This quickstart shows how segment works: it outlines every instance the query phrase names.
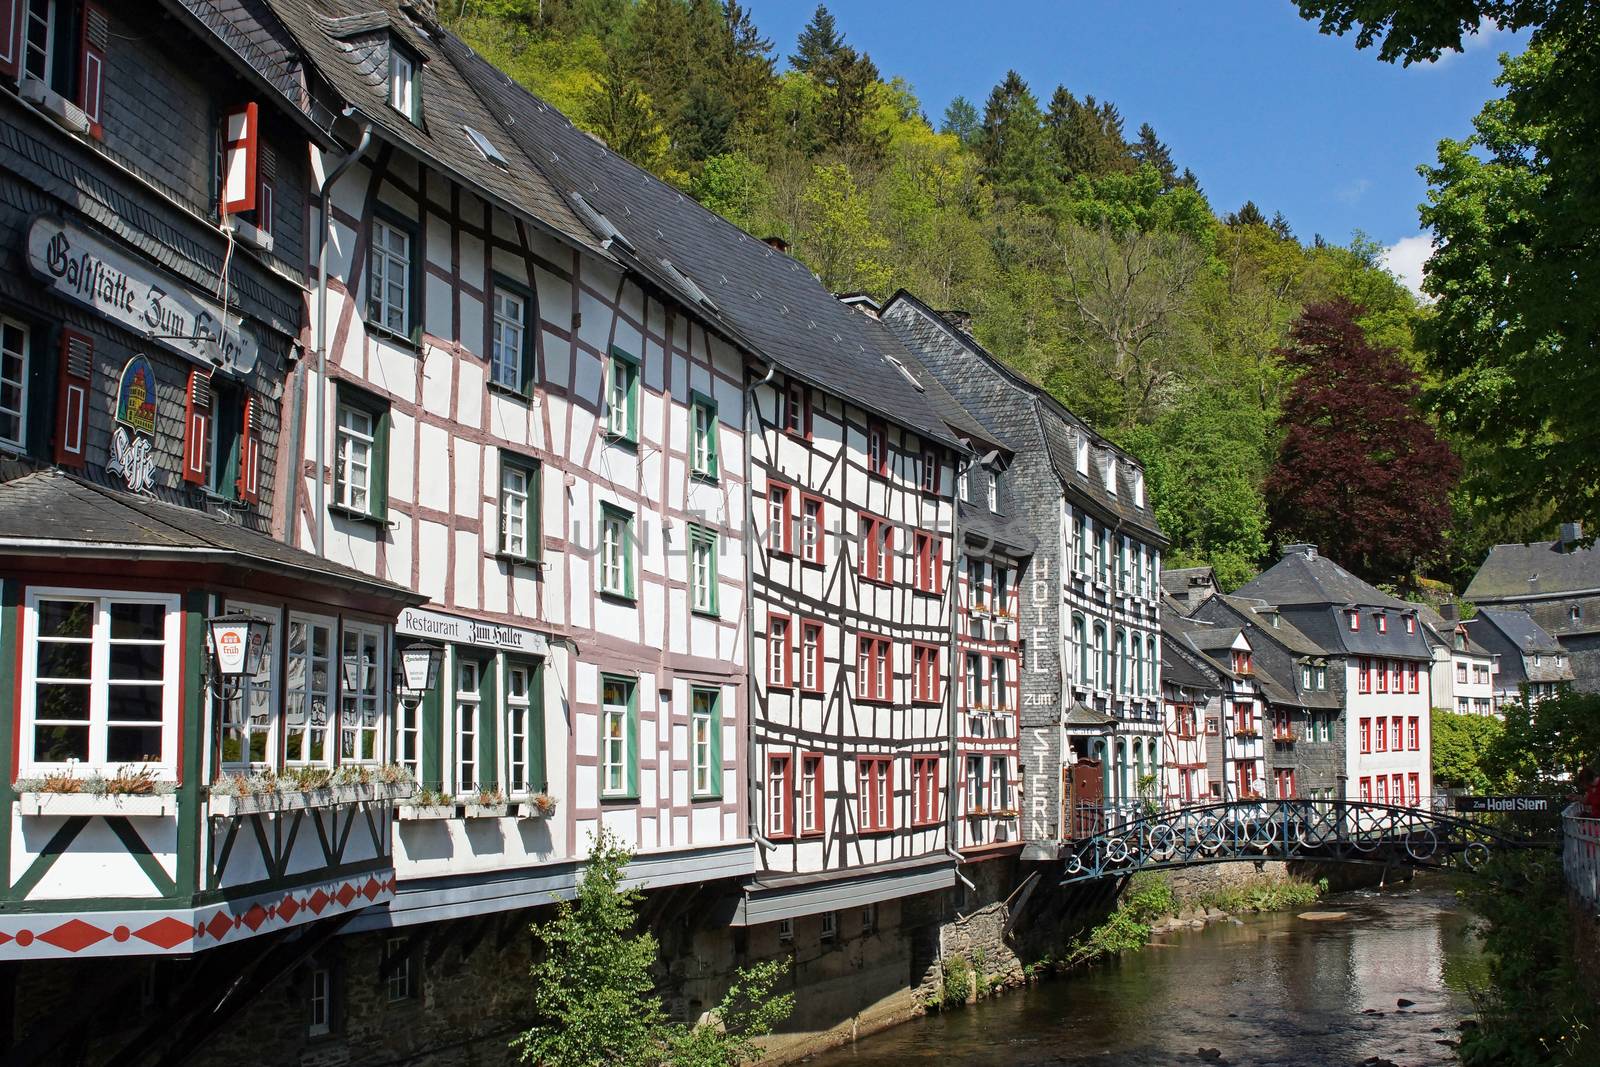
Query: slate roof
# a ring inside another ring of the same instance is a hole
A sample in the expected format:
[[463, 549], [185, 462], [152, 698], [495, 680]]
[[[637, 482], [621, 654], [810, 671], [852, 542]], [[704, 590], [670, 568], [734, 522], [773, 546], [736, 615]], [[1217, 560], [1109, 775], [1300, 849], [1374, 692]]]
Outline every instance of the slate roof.
[[[565, 195], [578, 194], [624, 238], [609, 247], [614, 257], [674, 293], [751, 352], [797, 378], [830, 391], [930, 439], [961, 449], [959, 437], [949, 426], [967, 419], [974, 434], [984, 427], [911, 382], [885, 356], [910, 369], [917, 361], [879, 320], [859, 313], [837, 300], [803, 264], [741, 230], [676, 189], [609, 150], [449, 34], [439, 44], [498, 118], [498, 136], [511, 140]], [[706, 299], [684, 288], [683, 277]]]
[[1235, 591], [1236, 595], [1264, 600], [1279, 607], [1302, 605], [1326, 605], [1343, 606], [1347, 604], [1408, 610], [1415, 606], [1380, 590], [1352, 574], [1320, 553], [1297, 551], [1300, 546], [1290, 546], [1276, 564]]
[[[481, 192], [504, 209], [529, 219], [602, 258], [611, 258], [562, 193], [554, 188], [539, 167], [522, 155], [444, 52], [445, 41], [401, 12], [397, 0], [264, 0], [304, 50], [311, 67], [372, 126], [375, 138], [398, 147]], [[388, 38], [392, 32], [422, 58], [420, 127], [388, 105]], [[503, 154], [511, 166], [504, 169], [489, 161], [466, 135], [464, 125], [483, 133]]]
[[[1482, 643], [1492, 650], [1501, 649], [1500, 670], [1501, 686], [1508, 688], [1521, 678], [1531, 682], [1557, 682], [1574, 680], [1570, 659], [1559, 641], [1535, 622], [1527, 612], [1518, 608], [1483, 608], [1467, 624], [1470, 631], [1478, 634]], [[1549, 658], [1537, 665], [1532, 658], [1536, 655]], [[1558, 665], [1557, 655], [1565, 660], [1565, 665]]]
[[426, 596], [297, 549], [269, 536], [218, 519], [210, 513], [96, 485], [54, 469], [34, 470], [13, 461], [0, 466], [0, 549], [10, 542], [47, 542], [71, 552], [109, 556], [122, 555], [131, 548], [158, 557], [164, 552], [192, 561], [196, 555], [294, 579], [356, 589], [365, 594], [417, 605], [426, 602]]
[[1523, 544], [1496, 545], [1491, 549], [1463, 595], [1465, 599], [1478, 603], [1525, 597], [1557, 597], [1568, 594], [1600, 590], [1600, 543], [1586, 547], [1565, 546], [1556, 540]]
[[1479, 608], [1478, 616], [1494, 624], [1518, 649], [1528, 653], [1559, 653], [1564, 651], [1558, 640], [1533, 620], [1527, 612], [1517, 609]]
[[[1281, 612], [1274, 612], [1272, 606], [1265, 601], [1226, 594], [1220, 594], [1214, 599], [1230, 608], [1241, 620], [1249, 620], [1255, 628], [1289, 652], [1298, 656], [1325, 656], [1330, 653], [1323, 646], [1312, 640], [1290, 621], [1284, 618]], [[1272, 616], [1277, 615], [1275, 623]]]
[[1310, 693], [1301, 693], [1293, 683], [1285, 683], [1270, 670], [1257, 661], [1253, 665], [1253, 680], [1268, 702], [1283, 706], [1303, 708], [1326, 705], [1315, 698], [1320, 694]]
[[1162, 642], [1161, 647], [1162, 681], [1184, 688], [1215, 692], [1221, 690], [1220, 673], [1188, 642], [1191, 632], [1208, 628], [1206, 624], [1164, 612], [1161, 617]]
[[1208, 566], [1192, 567], [1163, 569], [1160, 576], [1162, 586], [1168, 595], [1180, 600], [1187, 595], [1191, 588], [1192, 580], [1198, 578], [1208, 579], [1200, 584], [1215, 590], [1214, 570]]
[[334, 116], [317, 107], [308, 87], [301, 55], [293, 46], [285, 27], [266, 8], [266, 0], [160, 0], [168, 12], [197, 31], [214, 39], [220, 46], [219, 51], [236, 69], [276, 92], [288, 106], [288, 110], [298, 115], [318, 142], [326, 146], [333, 142], [328, 128]]
[[[1415, 604], [1419, 617], [1424, 625], [1439, 643], [1455, 652], [1455, 629], [1460, 623], [1446, 619], [1436, 610], [1426, 604]], [[1493, 654], [1472, 638], [1468, 628], [1463, 654], [1485, 658], [1489, 657]]]
[[[913, 351], [937, 346], [939, 350], [985, 361], [1031, 398], [1032, 414], [1051, 464], [1068, 495], [1087, 510], [1138, 530], [1162, 547], [1167, 543], [1157, 521], [1147, 492], [1143, 509], [1132, 506], [1132, 474], [1140, 466], [1131, 455], [1111, 444], [1047, 392], [1014, 370], [934, 309], [909, 292], [900, 289], [884, 306], [884, 320]], [[1076, 469], [1075, 436], [1086, 435], [1094, 445], [1090, 475], [1080, 475]], [[1105, 491], [1101, 461], [1107, 449], [1119, 457], [1118, 494]]]
[[1064, 726], [1103, 730], [1116, 724], [1117, 720], [1110, 715], [1089, 708], [1075, 700], [1063, 718]]

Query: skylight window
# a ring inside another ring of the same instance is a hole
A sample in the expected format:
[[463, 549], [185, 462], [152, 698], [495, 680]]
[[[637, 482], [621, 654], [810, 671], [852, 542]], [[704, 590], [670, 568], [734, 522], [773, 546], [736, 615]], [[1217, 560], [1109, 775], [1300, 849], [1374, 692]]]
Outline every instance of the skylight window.
[[504, 170], [509, 170], [509, 163], [497, 147], [485, 137], [482, 133], [471, 127], [463, 125], [463, 129], [469, 139], [477, 148], [487, 161]]
[[898, 359], [891, 355], [886, 354], [882, 357], [902, 375], [911, 386], [920, 392], [924, 391], [924, 386]]

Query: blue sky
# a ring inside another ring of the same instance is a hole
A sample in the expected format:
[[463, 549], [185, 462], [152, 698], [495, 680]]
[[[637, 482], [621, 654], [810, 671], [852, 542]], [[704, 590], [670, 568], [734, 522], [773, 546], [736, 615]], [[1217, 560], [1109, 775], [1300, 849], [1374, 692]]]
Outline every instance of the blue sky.
[[[1130, 136], [1147, 120], [1171, 149], [1177, 164], [1192, 167], [1219, 214], [1252, 199], [1268, 214], [1281, 210], [1302, 240], [1316, 233], [1345, 244], [1358, 228], [1391, 249], [1391, 265], [1402, 277], [1417, 276], [1427, 248], [1415, 210], [1426, 194], [1416, 165], [1433, 159], [1440, 138], [1464, 136], [1482, 103], [1493, 94], [1498, 52], [1519, 50], [1522, 36], [1491, 31], [1469, 40], [1467, 50], [1428, 66], [1394, 67], [1355, 47], [1351, 38], [1326, 38], [1286, 0], [1011, 0], [1005, 3], [958, 0], [836, 0], [828, 5], [849, 43], [870, 53], [882, 72], [909, 80], [936, 126], [951, 98], [963, 94], [979, 108], [1009, 67], [1018, 69], [1044, 105], [1056, 84], [1118, 104]], [[785, 61], [816, 0], [747, 0], [757, 23]]]

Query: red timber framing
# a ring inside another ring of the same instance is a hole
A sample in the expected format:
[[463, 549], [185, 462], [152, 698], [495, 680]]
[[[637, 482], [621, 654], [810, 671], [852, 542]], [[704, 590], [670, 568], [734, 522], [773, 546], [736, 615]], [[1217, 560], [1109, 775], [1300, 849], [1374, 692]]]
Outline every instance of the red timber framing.
[[[570, 861], [603, 823], [634, 851], [664, 854], [654, 885], [750, 869], [745, 721], [743, 356], [719, 335], [624, 272], [386, 146], [341, 178], [332, 221], [342, 234], [330, 272], [327, 451], [318, 469], [312, 416], [298, 448], [300, 511], [289, 525], [298, 543], [312, 539], [316, 479], [325, 482], [328, 557], [419, 590], [429, 598], [423, 636], [447, 627], [439, 684], [411, 711], [421, 783], [506, 822], [487, 850], [467, 840], [467, 819], [447, 818], [442, 849], [429, 828], [400, 823], [395, 848], [403, 898], [407, 879], [447, 875], [464, 883], [497, 871]], [[377, 234], [386, 241], [382, 266], [405, 286], [409, 334], [389, 329], [371, 291]], [[694, 416], [710, 407], [714, 468], [694, 470]], [[533, 835], [511, 818], [541, 790], [557, 801]], [[291, 388], [315, 397], [315, 361], [300, 363]]]
[[[794, 758], [798, 832], [760, 851], [766, 870], [819, 877], [851, 877], [897, 861], [937, 862], [946, 852], [952, 667], [948, 662], [956, 585], [952, 578], [954, 451], [814, 386], [779, 376], [752, 389], [751, 455], [754, 499], [758, 502], [752, 564], [757, 658], [770, 657], [788, 619], [796, 649], [787, 687], [769, 670], [759, 671], [752, 698], [759, 766], [778, 758]], [[823, 536], [814, 554], [800, 550], [775, 523], [803, 524], [802, 502], [813, 503], [823, 517]], [[942, 469], [934, 494], [923, 490], [924, 452], [931, 451]], [[772, 811], [774, 779], [764, 776], [756, 782], [759, 810]], [[923, 586], [919, 592], [916, 548], [920, 543], [924, 556]], [[769, 504], [779, 487], [787, 488], [787, 504]]]
[[970, 541], [957, 571], [955, 662], [949, 667], [956, 694], [957, 794], [952, 800], [958, 815], [958, 848], [971, 855], [1018, 851], [1021, 846], [1020, 820], [1021, 798], [1019, 734], [1022, 671], [1021, 604], [1020, 570], [1017, 561], [1001, 553], [987, 553]]

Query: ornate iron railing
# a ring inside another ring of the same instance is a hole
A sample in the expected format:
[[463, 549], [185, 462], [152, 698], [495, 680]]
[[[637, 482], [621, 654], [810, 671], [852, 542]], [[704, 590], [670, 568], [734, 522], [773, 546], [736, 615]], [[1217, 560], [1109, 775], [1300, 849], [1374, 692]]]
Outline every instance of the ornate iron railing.
[[1600, 819], [1584, 817], [1582, 804], [1574, 803], [1567, 808], [1563, 815], [1563, 867], [1568, 884], [1576, 894], [1592, 908], [1600, 908]]
[[1062, 884], [1124, 876], [1133, 872], [1250, 859], [1359, 862], [1418, 868], [1460, 867], [1471, 871], [1483, 867], [1495, 849], [1554, 846], [1554, 835], [1543, 828], [1509, 820], [1446, 814], [1431, 809], [1335, 800], [1250, 800], [1157, 812], [1106, 825], [1098, 832], [1065, 844]]

